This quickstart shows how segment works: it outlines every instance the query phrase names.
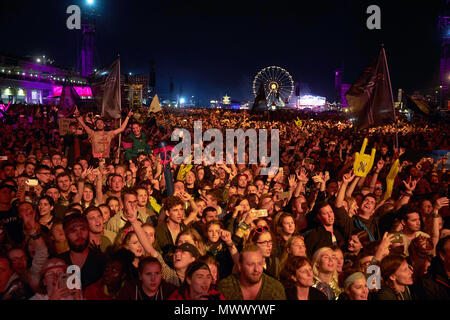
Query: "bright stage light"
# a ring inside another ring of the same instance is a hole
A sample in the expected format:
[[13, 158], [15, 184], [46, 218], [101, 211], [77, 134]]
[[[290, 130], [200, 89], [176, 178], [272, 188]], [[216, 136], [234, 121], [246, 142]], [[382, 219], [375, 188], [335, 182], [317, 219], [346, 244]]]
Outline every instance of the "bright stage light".
[[87, 4], [89, 5], [93, 5], [94, 4], [94, 0], [86, 0]]
[[180, 100], [179, 100], [181, 104], [184, 104], [185, 103], [185, 99], [184, 98], [180, 98]]

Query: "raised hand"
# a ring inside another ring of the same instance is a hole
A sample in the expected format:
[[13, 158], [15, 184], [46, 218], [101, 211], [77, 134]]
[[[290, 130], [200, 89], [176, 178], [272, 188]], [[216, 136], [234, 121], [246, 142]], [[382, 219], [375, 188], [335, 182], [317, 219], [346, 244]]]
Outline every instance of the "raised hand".
[[138, 216], [137, 210], [137, 206], [130, 203], [131, 202], [126, 202], [124, 205], [123, 216], [132, 224], [138, 221], [137, 215]]
[[220, 238], [224, 241], [227, 246], [229, 246], [233, 245], [232, 237], [230, 232], [226, 230], [222, 229], [221, 232]]
[[288, 183], [290, 188], [295, 188], [297, 184], [296, 182], [296, 178], [295, 175], [290, 175], [288, 179]]
[[179, 193], [178, 192], [178, 196], [181, 200], [186, 201], [190, 201], [192, 198], [192, 196], [186, 192], [184, 191]]
[[376, 165], [376, 172], [378, 172], [379, 173], [383, 168], [385, 164], [385, 161], [382, 159], [378, 160], [378, 161]]
[[329, 180], [330, 180], [330, 176], [328, 171], [325, 171], [323, 178], [325, 183]]
[[306, 184], [308, 182], [309, 178], [307, 177], [306, 170], [304, 167], [301, 167], [298, 174], [296, 171], [297, 178], [301, 183]]
[[411, 193], [415, 190], [418, 180], [412, 180], [412, 179], [411, 175], [406, 183], [404, 180], [402, 182], [407, 190], [407, 191]]
[[85, 180], [87, 176], [91, 174], [92, 168], [93, 167], [89, 167], [85, 169], [81, 174], [80, 178], [84, 180], [84, 178]]
[[251, 209], [247, 214], [245, 218], [245, 222], [248, 226], [249, 225], [256, 219], [257, 219], [257, 217], [255, 209]]
[[375, 157], [376, 152], [376, 148], [372, 148], [372, 151], [370, 155], [369, 154], [365, 154], [365, 150], [367, 146], [368, 140], [369, 139], [365, 138], [362, 145], [360, 152], [356, 152], [354, 164], [354, 171], [356, 175], [362, 177], [366, 177], [367, 175], [370, 171], [373, 165]]
[[439, 211], [441, 208], [449, 205], [449, 198], [447, 197], [444, 197], [437, 199], [435, 203], [434, 208], [437, 211]]
[[53, 292], [49, 295], [49, 300], [60, 300], [70, 295], [71, 291], [66, 287], [61, 287], [63, 288], [56, 287]]
[[275, 174], [278, 174], [278, 170], [279, 172], [278, 168], [271, 168], [269, 171], [268, 178], [269, 180], [273, 180], [275, 176]]
[[353, 168], [350, 172], [343, 175], [343, 183], [349, 184], [355, 178], [355, 173], [354, 175]]
[[319, 183], [324, 184], [325, 182], [323, 178], [323, 174], [321, 173], [318, 175], [316, 175], [312, 177], [312, 179], [314, 182], [315, 183]]
[[138, 170], [136, 166], [132, 160], [129, 160], [129, 167], [130, 171], [134, 174], [136, 174], [137, 170]]
[[80, 113], [76, 105], [75, 106], [75, 110], [73, 114], [75, 118], [79, 118], [80, 117]]
[[395, 235], [394, 234], [390, 234], [387, 232], [385, 232], [375, 254], [375, 258], [379, 261], [380, 261], [390, 253], [390, 246], [395, 237]]

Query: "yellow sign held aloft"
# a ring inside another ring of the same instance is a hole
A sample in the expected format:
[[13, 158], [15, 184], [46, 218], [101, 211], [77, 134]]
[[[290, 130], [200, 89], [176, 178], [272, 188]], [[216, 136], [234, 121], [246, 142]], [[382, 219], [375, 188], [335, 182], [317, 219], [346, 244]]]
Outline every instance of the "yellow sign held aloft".
[[361, 177], [366, 177], [367, 175], [370, 171], [373, 165], [375, 157], [376, 152], [376, 148], [372, 148], [372, 151], [370, 155], [369, 154], [365, 154], [365, 150], [367, 146], [368, 140], [369, 139], [365, 138], [362, 145], [360, 152], [356, 152], [356, 154], [353, 168], [354, 168], [355, 175]]

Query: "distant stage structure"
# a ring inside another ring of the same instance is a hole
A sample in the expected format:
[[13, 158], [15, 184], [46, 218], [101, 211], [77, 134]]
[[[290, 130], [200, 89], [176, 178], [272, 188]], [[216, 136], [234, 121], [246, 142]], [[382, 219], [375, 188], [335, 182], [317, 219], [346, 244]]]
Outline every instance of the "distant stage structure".
[[260, 86], [263, 85], [265, 94], [266, 94], [267, 108], [273, 110], [279, 107], [285, 107], [288, 103], [294, 91], [294, 82], [292, 77], [287, 70], [277, 66], [271, 66], [265, 68], [258, 72], [253, 81], [253, 93], [256, 98]]

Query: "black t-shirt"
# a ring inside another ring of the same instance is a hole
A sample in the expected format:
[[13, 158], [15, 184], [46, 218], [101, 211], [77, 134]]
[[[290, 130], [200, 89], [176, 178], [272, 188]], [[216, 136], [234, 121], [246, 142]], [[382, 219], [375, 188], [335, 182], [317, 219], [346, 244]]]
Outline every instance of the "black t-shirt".
[[[106, 257], [101, 251], [93, 249], [89, 249], [89, 253], [83, 266], [81, 269], [81, 278], [82, 290], [86, 289], [89, 285], [94, 283], [99, 280], [102, 276], [106, 265]], [[68, 266], [73, 265], [70, 255], [70, 250], [59, 255], [58, 257], [65, 261]]]
[[12, 206], [9, 210], [5, 211], [0, 211], [0, 224], [4, 224], [6, 232], [9, 237], [14, 243], [19, 244], [24, 241], [24, 235], [22, 229], [22, 224], [19, 218], [17, 208], [16, 206]]
[[[319, 290], [313, 287], [309, 288], [308, 300], [328, 300], [327, 296]], [[296, 288], [294, 287], [287, 287], [285, 288], [286, 298], [288, 300], [298, 300]]]

